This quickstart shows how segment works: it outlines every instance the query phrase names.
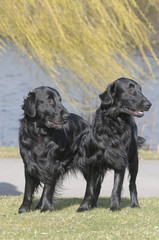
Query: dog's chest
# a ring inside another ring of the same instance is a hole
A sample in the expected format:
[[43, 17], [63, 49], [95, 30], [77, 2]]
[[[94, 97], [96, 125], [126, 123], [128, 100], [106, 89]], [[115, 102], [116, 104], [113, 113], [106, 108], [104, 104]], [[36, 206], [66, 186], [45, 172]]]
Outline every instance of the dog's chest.
[[109, 146], [115, 145], [117, 147], [121, 147], [121, 145], [129, 145], [129, 143], [131, 136], [131, 130], [129, 125], [125, 123], [126, 124], [116, 124], [112, 122], [111, 124], [106, 124], [100, 129], [96, 132], [96, 136], [98, 136], [98, 139], [103, 143], [104, 147], [105, 148]]
[[125, 124], [121, 127], [120, 126], [111, 130], [112, 134], [109, 137], [110, 146], [111, 145], [113, 145], [118, 148], [122, 148], [126, 150], [127, 150], [127, 149], [130, 144], [131, 134], [131, 130], [129, 125]]
[[47, 145], [43, 137], [38, 137], [34, 140], [32, 148], [33, 150], [33, 152], [32, 152], [34, 156], [39, 157], [46, 157], [46, 151], [45, 151], [47, 147]]
[[44, 136], [46, 137], [40, 136], [36, 138], [33, 143], [32, 154], [34, 159], [37, 159], [41, 161], [46, 161], [51, 158], [53, 162], [54, 161], [57, 159], [62, 160], [65, 156], [65, 144], [64, 146], [61, 142], [59, 145], [59, 141], [58, 137], [57, 139], [50, 136]]
[[124, 168], [127, 164], [128, 160], [128, 154], [130, 145], [131, 137], [131, 130], [129, 125], [125, 123], [122, 123], [121, 125], [114, 122], [108, 126], [107, 125], [105, 129], [103, 129], [103, 134], [101, 135], [102, 143], [102, 148], [103, 158], [102, 165], [107, 167], [119, 170]]
[[[103, 159], [101, 163], [107, 166], [108, 165], [112, 167], [117, 169], [121, 168], [127, 164], [128, 158], [128, 154], [130, 146], [131, 138], [131, 129], [129, 123], [124, 121], [110, 121], [110, 118], [109, 121], [105, 122], [102, 127], [96, 128], [95, 137], [98, 151], [100, 154], [100, 158], [98, 159]], [[120, 166], [116, 166], [117, 163]]]

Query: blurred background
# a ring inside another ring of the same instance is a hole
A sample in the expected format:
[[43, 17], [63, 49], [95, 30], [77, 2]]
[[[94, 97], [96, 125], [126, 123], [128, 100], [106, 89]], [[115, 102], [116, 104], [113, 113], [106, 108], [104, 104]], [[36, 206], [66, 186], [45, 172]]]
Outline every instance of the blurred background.
[[90, 122], [95, 111], [100, 103], [98, 95], [103, 92], [109, 83], [123, 76], [131, 78], [139, 82], [142, 87], [144, 95], [152, 102], [152, 107], [149, 112], [145, 113], [145, 117], [136, 120], [139, 130], [139, 134], [146, 139], [146, 144], [145, 148], [155, 150], [159, 149], [159, 126], [158, 122], [159, 116], [159, 40], [159, 5], [157, 0], [150, 1], [146, 0], [137, 1], [133, 0], [126, 0], [122, 1], [116, 0], [92, 0], [78, 1], [68, 0], [64, 1], [54, 0], [18, 0], [2, 0], [0, 6], [0, 77], [0, 146], [18, 146], [18, 136], [19, 120], [22, 116], [21, 106], [23, 102], [23, 98], [33, 89], [41, 85], [48, 85], [58, 90], [62, 97], [64, 106], [70, 111], [81, 115]]

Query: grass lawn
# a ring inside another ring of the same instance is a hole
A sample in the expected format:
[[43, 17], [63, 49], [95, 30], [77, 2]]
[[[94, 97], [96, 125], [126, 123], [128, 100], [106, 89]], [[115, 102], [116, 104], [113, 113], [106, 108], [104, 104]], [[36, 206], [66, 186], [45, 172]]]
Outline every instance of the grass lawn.
[[[19, 150], [18, 147], [4, 147], [0, 146], [0, 158], [20, 158]], [[139, 153], [139, 159], [158, 160], [159, 160], [159, 151], [142, 150], [140, 150]]]
[[0, 158], [21, 158], [19, 152], [19, 148], [17, 147], [6, 147], [0, 146]]
[[[98, 239], [109, 240], [144, 240], [148, 239], [153, 240], [159, 240], [159, 198], [145, 199], [140, 199], [139, 201], [141, 208], [139, 209], [133, 209], [129, 208], [129, 200], [124, 198], [121, 205], [122, 210], [118, 212], [111, 212], [109, 209], [110, 199], [100, 198], [98, 202], [98, 208], [92, 210], [87, 212], [77, 213], [76, 211], [82, 199], [74, 198], [58, 199], [55, 205], [55, 211], [50, 213], [51, 212], [42, 213], [34, 210], [28, 213], [19, 215], [17, 211], [22, 201], [22, 196], [10, 197], [12, 196], [6, 197], [5, 196], [0, 198], [0, 239], [8, 240], [12, 239], [19, 240], [43, 239], [62, 240], [87, 240], [85, 239], [94, 240]], [[37, 203], [38, 199], [34, 199], [32, 210]]]
[[[105, 240], [148, 240], [159, 240], [159, 198], [139, 199], [141, 209], [132, 209], [129, 207], [130, 201], [126, 198], [122, 199], [121, 210], [120, 212], [112, 212], [109, 210], [110, 198], [100, 198], [98, 202], [98, 208], [92, 210], [87, 212], [77, 213], [76, 210], [81, 203], [81, 199], [75, 198], [58, 199], [55, 205], [55, 211], [50, 213], [51, 212], [42, 213], [34, 210], [38, 200], [36, 197], [33, 202], [32, 211], [28, 213], [19, 215], [17, 212], [22, 202], [22, 196], [0, 196], [0, 239], [5, 240], [37, 240], [41, 239], [64, 240], [94, 240], [98, 239]], [[13, 147], [0, 147], [0, 158], [19, 158], [20, 156], [17, 148]], [[140, 159], [159, 159], [159, 152], [153, 151], [140, 151]]]
[[154, 160], [159, 160], [159, 151], [144, 150], [140, 150], [139, 153], [139, 159]]

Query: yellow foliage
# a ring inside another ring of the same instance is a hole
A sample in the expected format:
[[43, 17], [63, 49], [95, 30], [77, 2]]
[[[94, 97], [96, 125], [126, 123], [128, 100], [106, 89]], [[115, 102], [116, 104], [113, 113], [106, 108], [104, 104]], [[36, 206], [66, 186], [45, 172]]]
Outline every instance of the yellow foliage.
[[[52, 76], [54, 81], [69, 100], [78, 108], [89, 110], [93, 100], [97, 98], [97, 91], [103, 91], [108, 83], [121, 76], [136, 78], [135, 69], [143, 75], [143, 71], [132, 59], [130, 55], [137, 47], [140, 51], [149, 69], [153, 73], [150, 64], [145, 53], [145, 49], [149, 49], [156, 62], [158, 60], [152, 48], [149, 38], [150, 33], [154, 32], [153, 27], [139, 7], [135, 0], [81, 0], [77, 1], [73, 0], [1, 0], [0, 7], [0, 36], [6, 39], [11, 39], [18, 48], [26, 52], [33, 58]], [[158, 8], [158, 0], [154, 0], [150, 3]], [[80, 106], [79, 102], [80, 98], [84, 100]], [[72, 97], [72, 91], [77, 94]]]

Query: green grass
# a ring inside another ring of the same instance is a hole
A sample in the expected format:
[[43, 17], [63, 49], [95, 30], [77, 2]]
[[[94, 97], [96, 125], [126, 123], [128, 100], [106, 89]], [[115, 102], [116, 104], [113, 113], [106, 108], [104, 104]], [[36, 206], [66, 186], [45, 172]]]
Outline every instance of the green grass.
[[[0, 158], [20, 158], [20, 156], [18, 147], [0, 147]], [[159, 160], [159, 151], [142, 150], [141, 150], [139, 152], [139, 159], [157, 160]]]
[[[77, 213], [76, 210], [82, 200], [77, 198], [60, 199], [56, 202], [55, 207], [56, 211], [52, 212], [41, 213], [38, 211], [33, 210], [29, 213], [19, 215], [17, 212], [22, 200], [22, 196], [18, 197], [4, 197], [6, 196], [0, 198], [0, 239], [8, 240], [13, 239], [17, 240], [18, 239], [29, 240], [33, 239], [71, 240], [90, 240], [102, 239], [119, 240], [147, 240], [145, 239], [155, 240], [159, 240], [159, 198], [145, 199], [139, 199], [141, 209], [133, 209], [129, 208], [129, 200], [124, 198], [121, 205], [122, 209], [120, 212], [111, 212], [109, 209], [110, 199], [100, 198], [98, 204], [98, 208], [92, 210], [87, 212]], [[34, 199], [33, 205], [34, 203], [33, 209], [37, 203], [37, 199]]]
[[139, 159], [154, 160], [159, 160], [159, 151], [144, 150], [140, 150], [139, 153]]
[[6, 147], [0, 146], [0, 158], [20, 158], [19, 149], [18, 147]]

